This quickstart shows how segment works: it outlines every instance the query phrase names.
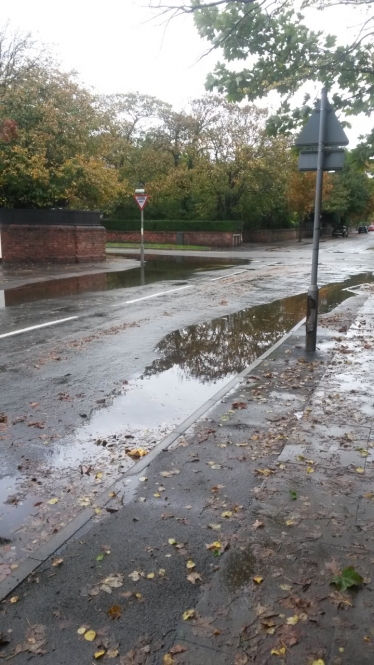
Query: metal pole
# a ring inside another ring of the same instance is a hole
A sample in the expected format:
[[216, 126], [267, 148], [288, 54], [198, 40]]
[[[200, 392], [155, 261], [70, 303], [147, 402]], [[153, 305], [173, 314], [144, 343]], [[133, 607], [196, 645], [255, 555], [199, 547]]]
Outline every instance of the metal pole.
[[144, 217], [143, 208], [141, 211], [141, 266], [143, 269], [144, 265]]
[[313, 246], [312, 257], [311, 283], [308, 290], [307, 301], [306, 334], [306, 339], [305, 350], [312, 353], [316, 350], [317, 334], [318, 306], [318, 299], [319, 293], [317, 281], [318, 275], [318, 264], [321, 208], [323, 179], [324, 155], [324, 150], [327, 114], [327, 93], [326, 88], [323, 88], [321, 93], [318, 148], [316, 186], [314, 214]]

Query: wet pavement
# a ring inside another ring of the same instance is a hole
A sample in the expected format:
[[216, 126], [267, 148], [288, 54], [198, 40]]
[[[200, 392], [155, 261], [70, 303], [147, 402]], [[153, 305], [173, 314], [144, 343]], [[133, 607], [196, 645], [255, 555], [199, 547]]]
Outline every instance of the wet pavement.
[[[368, 427], [374, 396], [371, 389], [374, 303], [367, 286], [362, 295], [348, 299], [322, 321], [317, 352], [313, 357], [303, 351], [304, 330], [300, 328], [246, 377], [168, 450], [126, 479], [133, 490], [125, 488], [126, 505], [101, 523], [90, 525], [47, 560], [2, 603], [3, 655], [7, 657], [17, 654], [17, 663], [26, 663], [35, 652], [44, 654], [43, 661], [56, 665], [98, 660], [153, 665], [164, 663], [242, 665], [252, 662], [264, 665], [268, 663], [343, 665], [358, 662], [370, 665], [373, 654], [371, 584], [372, 572], [372, 475]], [[329, 584], [332, 576], [351, 564], [364, 578], [358, 589], [343, 591]], [[335, 454], [336, 447], [358, 457], [342, 468]], [[281, 457], [300, 445], [299, 459], [291, 462]]]

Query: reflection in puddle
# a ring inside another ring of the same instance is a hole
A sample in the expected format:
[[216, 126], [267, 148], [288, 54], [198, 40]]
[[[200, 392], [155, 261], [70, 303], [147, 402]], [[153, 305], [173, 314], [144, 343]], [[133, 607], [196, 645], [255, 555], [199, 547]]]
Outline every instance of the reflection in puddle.
[[92, 292], [106, 291], [123, 288], [128, 288], [151, 284], [159, 281], [170, 280], [183, 280], [191, 278], [194, 274], [212, 270], [218, 270], [242, 264], [248, 264], [247, 260], [240, 259], [234, 260], [216, 258], [175, 256], [177, 257], [158, 257], [147, 260], [144, 270], [139, 267], [115, 272], [100, 273], [36, 282], [22, 286], [0, 291], [0, 308], [19, 305], [28, 302], [34, 302], [51, 298], [58, 298]]
[[34, 496], [30, 495], [27, 491], [20, 488], [20, 479], [10, 476], [6, 476], [0, 479], [0, 545], [4, 545], [12, 535], [23, 522], [25, 517], [30, 514], [33, 505], [38, 499]]
[[[181, 376], [193, 378], [203, 383], [222, 378], [241, 371], [263, 353], [303, 318], [306, 307], [306, 297], [304, 293], [265, 304], [242, 310], [233, 314], [175, 331], [163, 338], [155, 350], [161, 355], [145, 371], [145, 376], [159, 375], [173, 367], [178, 367]], [[331, 284], [320, 288], [319, 313], [326, 313], [353, 295], [343, 289], [365, 282], [374, 282], [373, 273], [364, 273], [350, 278], [341, 283]]]

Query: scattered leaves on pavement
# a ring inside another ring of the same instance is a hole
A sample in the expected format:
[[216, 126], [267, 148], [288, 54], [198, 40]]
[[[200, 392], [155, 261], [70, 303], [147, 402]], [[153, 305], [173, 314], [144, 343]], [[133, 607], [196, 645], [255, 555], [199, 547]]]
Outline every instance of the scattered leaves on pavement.
[[202, 581], [201, 575], [199, 573], [195, 572], [192, 572], [194, 573], [190, 573], [187, 577], [187, 580], [193, 584], [195, 584], [197, 580]]

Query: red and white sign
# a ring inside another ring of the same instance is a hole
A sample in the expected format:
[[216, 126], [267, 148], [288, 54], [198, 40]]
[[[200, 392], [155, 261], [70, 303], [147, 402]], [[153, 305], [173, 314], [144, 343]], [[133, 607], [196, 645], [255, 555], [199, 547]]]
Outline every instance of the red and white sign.
[[141, 210], [143, 210], [148, 200], [149, 196], [144, 194], [145, 195], [135, 195], [134, 197], [136, 202], [140, 209]]

